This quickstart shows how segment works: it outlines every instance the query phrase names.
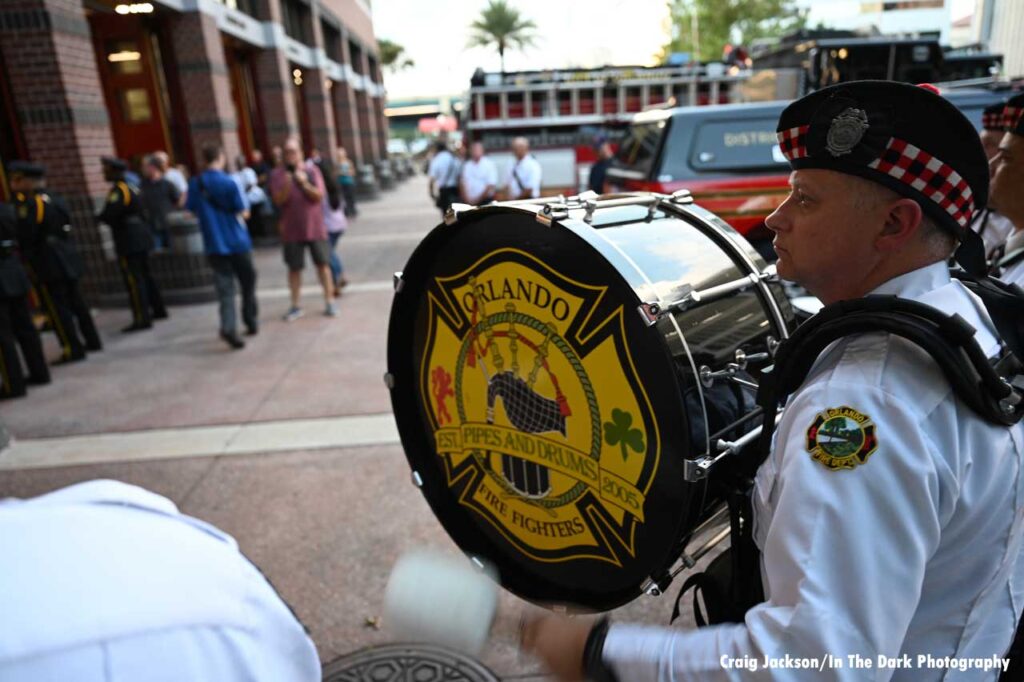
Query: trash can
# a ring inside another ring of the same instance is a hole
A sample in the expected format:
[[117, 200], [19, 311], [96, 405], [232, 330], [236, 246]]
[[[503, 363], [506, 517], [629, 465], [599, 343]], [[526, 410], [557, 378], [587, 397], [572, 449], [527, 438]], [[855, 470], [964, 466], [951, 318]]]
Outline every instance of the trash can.
[[175, 254], [200, 254], [204, 253], [202, 235], [198, 220], [192, 213], [185, 211], [177, 211], [169, 214], [167, 218], [171, 252]]

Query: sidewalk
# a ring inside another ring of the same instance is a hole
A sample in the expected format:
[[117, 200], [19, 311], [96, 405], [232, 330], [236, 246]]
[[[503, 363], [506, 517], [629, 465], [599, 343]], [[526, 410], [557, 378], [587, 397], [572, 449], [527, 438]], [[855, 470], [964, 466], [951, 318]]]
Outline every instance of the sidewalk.
[[[26, 399], [1, 403], [2, 417], [17, 442], [0, 455], [0, 497], [36, 495], [77, 481], [106, 477], [141, 485], [171, 498], [185, 512], [211, 522], [236, 537], [245, 553], [265, 572], [310, 631], [324, 663], [366, 646], [393, 641], [385, 625], [380, 631], [367, 623], [380, 615], [384, 587], [393, 562], [404, 551], [425, 545], [458, 552], [413, 484], [391, 417], [389, 396], [383, 384], [392, 275], [439, 218], [427, 195], [425, 178], [419, 176], [361, 206], [361, 215], [338, 245], [352, 283], [340, 301], [337, 319], [321, 316], [322, 299], [315, 286], [304, 292], [305, 317], [289, 324], [279, 319], [288, 307], [284, 267], [278, 249], [262, 250], [257, 257], [262, 328], [243, 351], [231, 351], [218, 339], [215, 303], [178, 307], [152, 332], [124, 336], [116, 331], [127, 322], [127, 310], [101, 310], [96, 316], [107, 348], [84, 362], [54, 369], [54, 384], [32, 390]], [[525, 604], [503, 593], [499, 622], [483, 662], [504, 679], [536, 677], [538, 665], [517, 655], [515, 631]], [[615, 615], [619, 618], [666, 624], [672, 604], [664, 597], [639, 599]], [[48, 357], [59, 354], [51, 335], [47, 336]], [[304, 284], [314, 285], [313, 272], [307, 270]]]

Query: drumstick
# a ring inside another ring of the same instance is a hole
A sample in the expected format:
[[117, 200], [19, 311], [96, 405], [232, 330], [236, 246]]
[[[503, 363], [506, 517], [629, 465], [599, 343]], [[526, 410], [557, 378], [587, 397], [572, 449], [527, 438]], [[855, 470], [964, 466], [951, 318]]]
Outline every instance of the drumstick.
[[397, 638], [404, 641], [430, 643], [458, 650], [473, 656], [479, 655], [487, 640], [497, 612], [498, 590], [495, 572], [488, 568], [481, 569], [466, 559], [443, 554], [434, 550], [415, 550], [402, 555], [394, 566], [386, 588], [384, 611], [386, 625]]

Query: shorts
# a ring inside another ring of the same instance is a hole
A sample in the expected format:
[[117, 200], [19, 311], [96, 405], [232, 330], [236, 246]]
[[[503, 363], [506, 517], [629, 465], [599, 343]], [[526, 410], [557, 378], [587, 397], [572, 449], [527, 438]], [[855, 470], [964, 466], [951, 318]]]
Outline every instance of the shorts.
[[330, 247], [327, 240], [310, 241], [288, 242], [283, 243], [283, 253], [284, 261], [288, 267], [289, 271], [295, 272], [303, 270], [305, 261], [304, 252], [308, 246], [313, 263], [317, 266], [325, 266], [329, 264]]

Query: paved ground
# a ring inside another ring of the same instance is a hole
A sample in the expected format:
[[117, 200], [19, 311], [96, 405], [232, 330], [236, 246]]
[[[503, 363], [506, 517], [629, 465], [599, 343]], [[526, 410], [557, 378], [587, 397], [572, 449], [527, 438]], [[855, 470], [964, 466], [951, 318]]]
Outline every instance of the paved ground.
[[[405, 550], [423, 544], [458, 552], [414, 487], [390, 415], [390, 404], [383, 380], [392, 273], [400, 269], [420, 238], [437, 223], [437, 213], [427, 198], [422, 175], [368, 204], [339, 245], [351, 285], [340, 302], [339, 318], [323, 318], [321, 297], [311, 285], [304, 296], [307, 316], [289, 325], [279, 320], [287, 305], [284, 268], [276, 248], [257, 255], [262, 329], [243, 352], [231, 352], [217, 337], [214, 304], [172, 308], [172, 317], [150, 333], [127, 336], [116, 331], [128, 321], [127, 310], [102, 310], [96, 316], [107, 347], [84, 363], [54, 369], [54, 384], [33, 390], [27, 399], [2, 403], [0, 415], [16, 442], [0, 455], [0, 497], [36, 495], [73, 482], [105, 476], [141, 485], [173, 499], [183, 511], [211, 522], [235, 536], [243, 549], [265, 572], [310, 630], [324, 662], [368, 645], [390, 642], [390, 633], [367, 626], [367, 619], [379, 615], [385, 581], [395, 558]], [[537, 677], [537, 665], [516, 655], [513, 630], [525, 605], [506, 593], [493, 643], [482, 660], [504, 679]], [[666, 623], [672, 604], [646, 597], [626, 607], [619, 617], [656, 623]], [[49, 356], [59, 355], [53, 338], [47, 338]]]

